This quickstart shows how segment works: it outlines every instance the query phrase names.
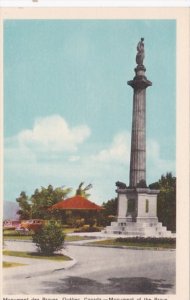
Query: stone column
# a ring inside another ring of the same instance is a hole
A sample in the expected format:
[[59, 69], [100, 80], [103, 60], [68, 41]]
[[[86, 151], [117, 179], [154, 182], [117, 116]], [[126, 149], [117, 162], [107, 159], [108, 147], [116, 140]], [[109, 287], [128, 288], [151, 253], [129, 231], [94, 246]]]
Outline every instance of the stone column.
[[131, 146], [130, 169], [130, 181], [129, 183], [130, 187], [136, 187], [140, 181], [146, 183], [146, 88], [153, 84], [145, 77], [145, 73], [146, 69], [145, 69], [144, 65], [138, 65], [135, 69], [136, 75], [132, 81], [128, 81], [128, 85], [129, 85], [134, 89], [133, 102], [133, 116], [132, 123]]

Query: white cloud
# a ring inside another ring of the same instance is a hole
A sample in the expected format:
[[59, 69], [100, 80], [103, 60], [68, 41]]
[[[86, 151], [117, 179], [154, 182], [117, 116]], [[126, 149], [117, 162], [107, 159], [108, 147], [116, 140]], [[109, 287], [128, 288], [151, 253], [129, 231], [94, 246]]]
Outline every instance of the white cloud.
[[[74, 152], [78, 145], [84, 141], [90, 135], [90, 129], [86, 126], [80, 126], [72, 128], [66, 123], [64, 119], [58, 116], [53, 116], [36, 121], [32, 130], [26, 130], [14, 137], [8, 139], [6, 144], [5, 155], [6, 160], [5, 165], [5, 172], [8, 191], [12, 188], [13, 199], [19, 194], [19, 192], [24, 189], [32, 193], [35, 188], [42, 185], [46, 186], [51, 183], [55, 186], [59, 186], [63, 185], [75, 187], [82, 181], [93, 184], [92, 195], [91, 200], [98, 202], [106, 201], [112, 197], [115, 197], [115, 182], [118, 180], [128, 183], [130, 151], [130, 133], [126, 131], [121, 132], [115, 135], [109, 145], [105, 146], [103, 144], [99, 153], [95, 145], [87, 147], [79, 152]], [[161, 158], [160, 146], [156, 140], [147, 140], [147, 182], [148, 184], [160, 178], [160, 176], [168, 171], [175, 171], [175, 161]], [[58, 132], [56, 134], [52, 136], [52, 131]], [[38, 151], [44, 151], [40, 156]], [[65, 149], [65, 143], [69, 144]], [[100, 145], [96, 145], [99, 149]]]
[[69, 159], [70, 162], [75, 162], [80, 160], [80, 156], [76, 156], [78, 155], [74, 156], [70, 156]]
[[92, 156], [92, 159], [102, 162], [118, 162], [122, 163], [127, 164], [129, 163], [130, 151], [130, 134], [127, 132], [123, 132], [118, 134], [113, 138], [113, 141], [110, 146], [102, 150], [96, 155]]
[[165, 172], [170, 172], [175, 173], [175, 161], [173, 160], [167, 159], [163, 159], [161, 156], [160, 150], [160, 146], [156, 140], [149, 139], [147, 142], [147, 161], [148, 167], [147, 165], [147, 170], [150, 175], [150, 177], [152, 177], [156, 178], [155, 175], [157, 175], [157, 179], [159, 179], [161, 175], [167, 173]]
[[75, 152], [79, 144], [83, 143], [90, 135], [90, 128], [85, 125], [81, 125], [74, 127], [70, 127], [66, 121], [61, 116], [57, 115], [49, 116], [42, 118], [35, 121], [33, 129], [26, 129], [21, 132], [15, 137], [12, 138], [12, 141], [17, 141], [20, 147], [25, 147], [30, 149], [36, 152]]

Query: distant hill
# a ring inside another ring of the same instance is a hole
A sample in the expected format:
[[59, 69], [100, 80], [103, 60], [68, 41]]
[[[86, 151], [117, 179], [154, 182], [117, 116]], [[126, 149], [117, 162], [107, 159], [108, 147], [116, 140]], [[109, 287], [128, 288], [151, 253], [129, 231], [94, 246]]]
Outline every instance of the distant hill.
[[4, 201], [3, 206], [3, 220], [10, 219], [16, 220], [20, 218], [19, 217], [17, 214], [18, 209], [19, 211], [19, 207], [17, 203], [15, 202], [8, 201]]

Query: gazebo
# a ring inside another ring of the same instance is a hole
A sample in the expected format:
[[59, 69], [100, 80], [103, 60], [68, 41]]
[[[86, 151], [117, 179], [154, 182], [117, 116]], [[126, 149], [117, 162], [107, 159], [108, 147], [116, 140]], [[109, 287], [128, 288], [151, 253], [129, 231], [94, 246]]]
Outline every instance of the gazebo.
[[59, 213], [62, 211], [66, 218], [66, 219], [70, 217], [76, 219], [83, 219], [88, 223], [93, 224], [94, 217], [96, 220], [97, 213], [101, 211], [103, 208], [82, 196], [78, 195], [75, 195], [75, 196], [59, 202], [50, 207], [49, 210], [54, 211], [58, 211]]
[[53, 205], [50, 209], [55, 210], [53, 209], [66, 210], [82, 210], [99, 211], [103, 209], [102, 207], [94, 203], [87, 199], [82, 196], [76, 195], [76, 196], [69, 198], [65, 200], [63, 200]]

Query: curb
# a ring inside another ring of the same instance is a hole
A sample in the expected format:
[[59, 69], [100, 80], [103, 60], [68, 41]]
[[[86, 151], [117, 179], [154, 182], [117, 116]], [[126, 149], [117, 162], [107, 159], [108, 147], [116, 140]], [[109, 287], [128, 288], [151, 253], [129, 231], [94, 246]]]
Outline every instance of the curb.
[[12, 239], [4, 239], [4, 243], [9, 242], [28, 242], [26, 243], [31, 242], [32, 244], [32, 240], [26, 240]]
[[61, 268], [52, 270], [52, 272], [55, 272], [63, 270], [67, 270], [71, 268], [77, 264], [78, 263], [76, 259], [72, 258], [72, 263], [68, 266]]
[[[35, 277], [33, 276], [37, 277], [50, 274], [56, 272], [63, 270], [67, 270], [71, 268], [75, 265], [77, 264], [77, 260], [72, 258], [71, 257], [72, 261], [70, 263], [65, 266], [64, 267], [64, 262], [61, 264], [63, 264], [61, 268], [49, 268], [40, 272], [33, 270], [34, 271], [27, 270], [29, 271], [24, 270], [24, 268], [25, 266], [20, 267], [20, 270], [18, 271], [22, 271], [22, 270], [26, 273], [17, 274], [21, 272], [19, 272], [15, 274], [11, 274], [11, 270], [12, 271], [11, 269], [10, 274], [4, 274], [3, 278], [9, 280], [11, 275], [11, 278], [18, 278], [18, 275], [20, 279], [23, 278], [27, 279], [28, 278]], [[30, 267], [30, 264], [28, 264], [27, 267]], [[15, 258], [15, 263], [16, 261], [16, 256]], [[44, 263], [45, 265], [45, 260]]]
[[174, 251], [177, 249], [171, 248], [166, 248], [150, 247], [146, 247], [128, 246], [106, 245], [94, 245], [90, 243], [89, 244], [87, 243], [75, 244], [71, 242], [69, 242], [64, 245], [79, 246], [83, 246], [94, 247], [111, 248], [127, 249], [132, 250], [144, 250], [161, 251]]

